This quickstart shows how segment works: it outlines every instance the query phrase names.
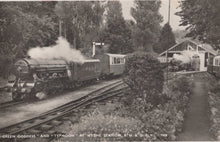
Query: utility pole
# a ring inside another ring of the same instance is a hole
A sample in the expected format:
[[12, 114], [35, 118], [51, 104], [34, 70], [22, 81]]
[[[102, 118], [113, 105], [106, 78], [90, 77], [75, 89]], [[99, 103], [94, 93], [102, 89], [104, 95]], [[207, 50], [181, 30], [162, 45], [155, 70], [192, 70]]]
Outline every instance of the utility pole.
[[170, 0], [169, 0], [169, 4], [168, 13], [168, 23], [170, 23]]
[[[167, 69], [167, 75], [166, 73], [167, 77], [167, 85], [168, 83], [168, 70], [169, 72], [168, 67], [169, 67], [168, 58], [168, 52], [169, 46], [166, 53], [166, 57]], [[168, 13], [168, 23], [170, 26], [170, 0], [169, 0]]]

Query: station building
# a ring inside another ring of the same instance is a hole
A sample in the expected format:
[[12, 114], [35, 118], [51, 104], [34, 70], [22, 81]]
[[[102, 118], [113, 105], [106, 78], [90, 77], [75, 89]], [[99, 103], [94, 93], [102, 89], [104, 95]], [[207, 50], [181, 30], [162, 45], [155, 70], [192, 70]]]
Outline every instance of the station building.
[[192, 52], [192, 55], [194, 55], [190, 58], [197, 57], [198, 57], [200, 62], [199, 67], [199, 71], [207, 71], [208, 60], [212, 57], [214, 57], [218, 53], [217, 51], [213, 49], [211, 45], [202, 43], [194, 40], [185, 40], [185, 41], [178, 43], [175, 45], [171, 47], [165, 51], [161, 53], [160, 53], [158, 58], [161, 63], [164, 63], [169, 62], [173, 59], [173, 55], [176, 54], [180, 54], [184, 52], [185, 51]]

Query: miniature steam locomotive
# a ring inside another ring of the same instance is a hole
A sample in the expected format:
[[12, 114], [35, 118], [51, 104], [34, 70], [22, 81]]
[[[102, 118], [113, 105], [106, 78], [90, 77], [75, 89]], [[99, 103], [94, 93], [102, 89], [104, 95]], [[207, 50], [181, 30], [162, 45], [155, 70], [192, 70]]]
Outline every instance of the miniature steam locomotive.
[[62, 91], [64, 89], [70, 89], [76, 88], [82, 85], [96, 80], [108, 76], [120, 75], [124, 72], [125, 59], [125, 55], [115, 54], [104, 54], [102, 55], [95, 56], [96, 59], [85, 60], [81, 63], [69, 61], [62, 59], [56, 59], [44, 60], [40, 59], [24, 58], [17, 61], [14, 65], [14, 70], [15, 77], [14, 81], [9, 81], [9, 86], [11, 86], [12, 98], [14, 100], [21, 100], [29, 98], [38, 98], [42, 94], [52, 94], [58, 91]]

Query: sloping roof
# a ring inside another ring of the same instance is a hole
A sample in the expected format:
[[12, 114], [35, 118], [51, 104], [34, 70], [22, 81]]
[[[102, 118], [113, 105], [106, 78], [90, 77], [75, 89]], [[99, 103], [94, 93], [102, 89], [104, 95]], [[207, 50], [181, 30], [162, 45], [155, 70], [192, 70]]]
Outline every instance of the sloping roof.
[[122, 57], [122, 58], [126, 56], [127, 55], [120, 54], [116, 54], [104, 53], [107, 55], [111, 57]]
[[188, 40], [191, 42], [198, 45], [198, 46], [211, 53], [215, 55], [219, 54], [218, 53], [218, 51], [214, 50], [212, 46], [211, 45], [206, 43], [202, 43], [196, 40]]
[[205, 43], [201, 43], [201, 42], [188, 39], [182, 42], [178, 43], [171, 47], [167, 50], [159, 54], [159, 56], [160, 56], [167, 52], [168, 51], [169, 51], [176, 47], [185, 42], [190, 42], [198, 46], [208, 52], [214, 54], [212, 55], [217, 55], [218, 52], [217, 51], [213, 49], [211, 45]]

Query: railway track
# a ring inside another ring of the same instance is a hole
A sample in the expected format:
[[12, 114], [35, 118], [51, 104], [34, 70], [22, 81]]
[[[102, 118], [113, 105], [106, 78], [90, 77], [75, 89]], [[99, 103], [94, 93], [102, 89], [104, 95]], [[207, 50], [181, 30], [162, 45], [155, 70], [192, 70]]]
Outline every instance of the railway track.
[[16, 136], [21, 135], [27, 135], [37, 137], [38, 134], [47, 132], [48, 133], [52, 134], [55, 132], [51, 131], [51, 132], [47, 130], [49, 130], [56, 126], [61, 124], [69, 115], [73, 116], [78, 117], [78, 112], [83, 109], [97, 102], [100, 102], [119, 95], [122, 95], [124, 90], [129, 88], [129, 87], [122, 82], [123, 81], [119, 81], [115, 83], [104, 87], [94, 91], [83, 97], [77, 100], [72, 101], [59, 107], [54, 109], [28, 120], [9, 126], [0, 129], [0, 134], [1, 138], [3, 138], [9, 136], [16, 139], [19, 138]]
[[23, 101], [15, 101], [17, 102], [13, 101], [7, 101], [9, 102], [1, 103], [0, 106], [0, 110], [4, 108], [5, 108], [13, 106], [18, 105], [23, 103]]

